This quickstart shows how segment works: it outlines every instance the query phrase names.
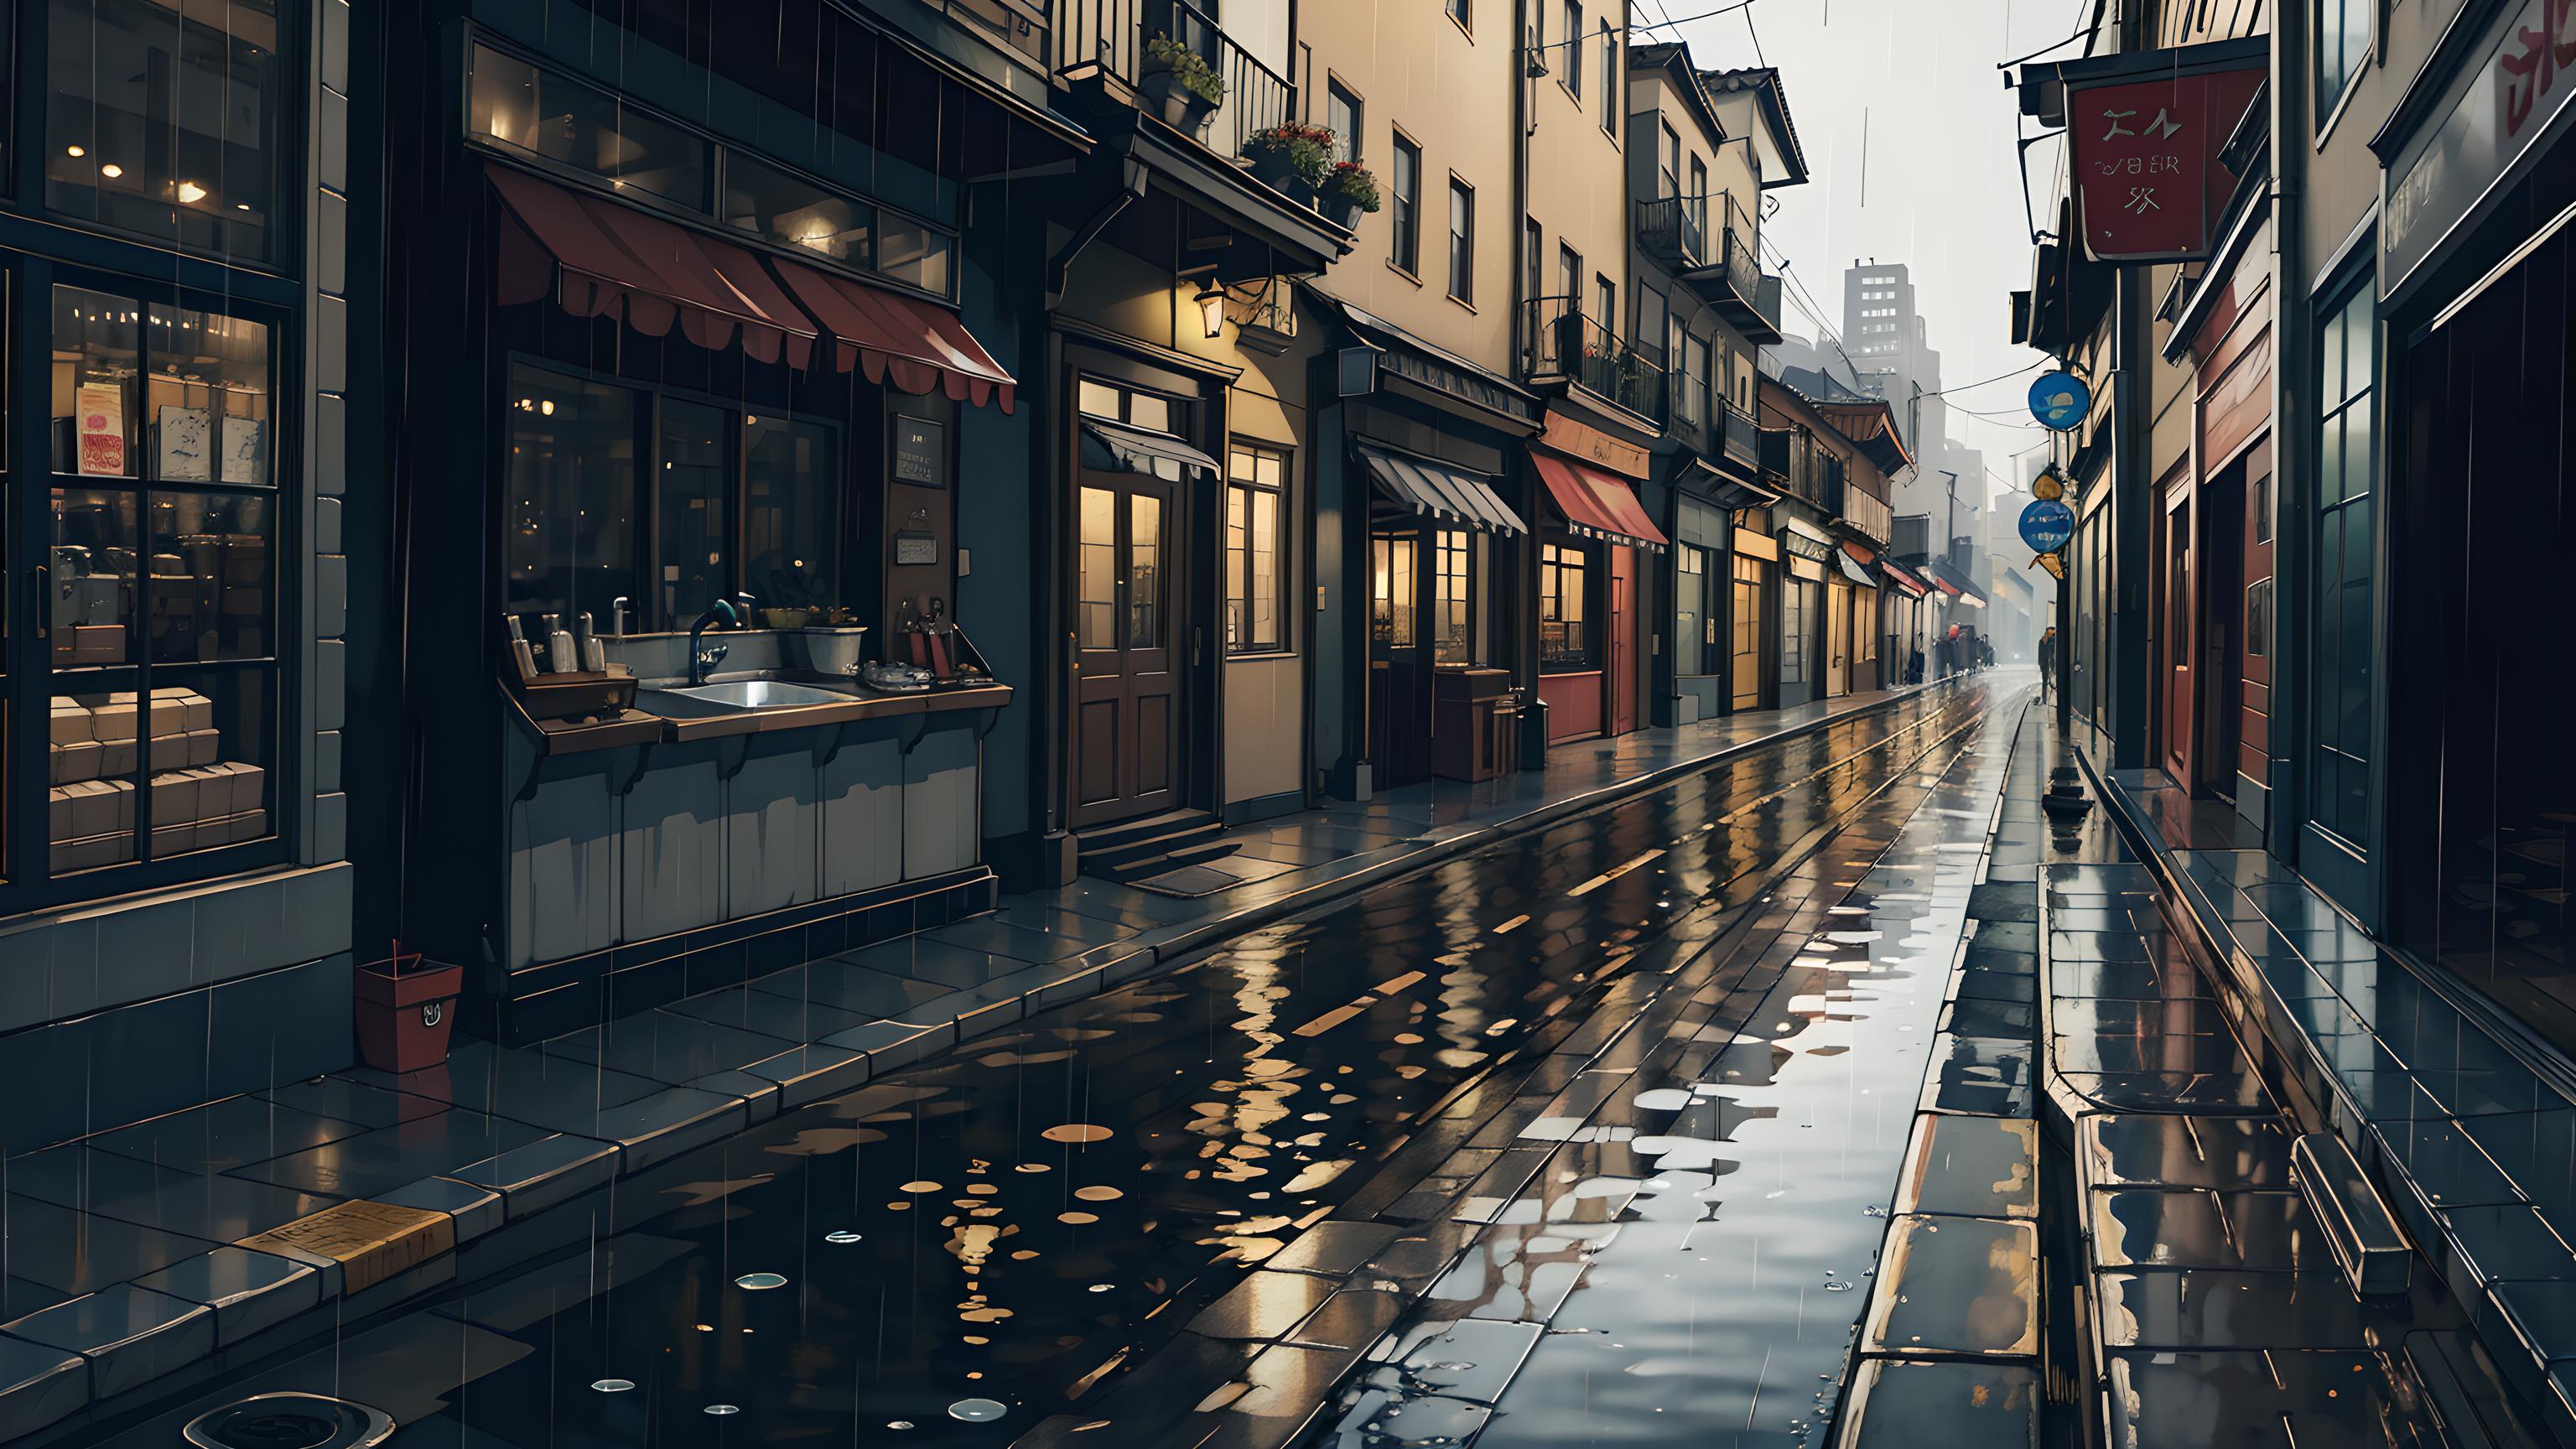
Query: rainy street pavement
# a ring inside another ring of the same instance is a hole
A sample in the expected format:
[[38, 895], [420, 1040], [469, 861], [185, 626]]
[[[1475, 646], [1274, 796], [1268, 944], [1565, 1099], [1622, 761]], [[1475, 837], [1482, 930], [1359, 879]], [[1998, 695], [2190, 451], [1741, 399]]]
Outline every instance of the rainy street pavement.
[[1255, 933], [1175, 971], [1040, 1014], [940, 1058], [679, 1157], [550, 1215], [467, 1248], [449, 1297], [345, 1327], [334, 1341], [126, 1425], [108, 1444], [167, 1446], [187, 1416], [243, 1394], [288, 1388], [347, 1394], [395, 1416], [400, 1447], [912, 1442], [926, 1445], [1815, 1443], [1860, 1318], [2028, 683], [2003, 674], [1758, 749], [1711, 770]]

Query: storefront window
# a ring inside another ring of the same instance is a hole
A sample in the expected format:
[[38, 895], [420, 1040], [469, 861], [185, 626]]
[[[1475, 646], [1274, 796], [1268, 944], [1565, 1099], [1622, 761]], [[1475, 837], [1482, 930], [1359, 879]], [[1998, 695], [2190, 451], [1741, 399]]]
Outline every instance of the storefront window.
[[53, 466], [42, 629], [50, 675], [46, 799], [50, 869], [57, 877], [212, 849], [272, 836], [279, 689], [275, 477], [271, 446], [269, 326], [102, 290], [56, 287], [51, 300], [52, 368], [47, 381]]
[[1286, 648], [1283, 555], [1286, 502], [1287, 455], [1275, 449], [1240, 443], [1230, 449], [1226, 549], [1226, 645], [1231, 653], [1273, 652]]
[[623, 600], [629, 627], [645, 632], [685, 630], [716, 598], [749, 592], [756, 610], [824, 611], [842, 604], [839, 449], [835, 431], [812, 421], [739, 411], [623, 383], [584, 378], [523, 362], [513, 366], [508, 404], [506, 607], [528, 615], [556, 614], [567, 630], [585, 612], [603, 633], [614, 627]]
[[1758, 708], [1761, 695], [1760, 661], [1767, 622], [1765, 607], [1765, 565], [1759, 560], [1737, 555], [1732, 566], [1730, 662], [1732, 707], [1739, 710]]
[[707, 140], [629, 108], [621, 97], [479, 44], [473, 49], [468, 106], [469, 127], [474, 133], [516, 150], [597, 175], [617, 189], [634, 189], [696, 210], [706, 208], [711, 147]]
[[1807, 679], [1808, 651], [1805, 646], [1808, 641], [1810, 599], [1815, 586], [1807, 581], [1793, 578], [1785, 581], [1782, 588], [1780, 678], [1783, 684], [1803, 683]]
[[2372, 678], [2373, 488], [2375, 473], [2372, 423], [2375, 341], [2372, 289], [2366, 284], [2330, 313], [2320, 344], [2321, 403], [2314, 571], [2317, 587], [2310, 696], [2313, 741], [2310, 810], [2313, 823], [2350, 843], [2366, 843], [2369, 829]]
[[1675, 596], [1674, 649], [1675, 672], [1682, 677], [1703, 673], [1702, 648], [1702, 622], [1706, 591], [1706, 555], [1704, 550], [1690, 545], [1677, 545], [1675, 549], [1677, 576]]
[[150, 238], [185, 250], [253, 260], [271, 259], [286, 153], [277, 128], [291, 76], [279, 60], [280, 6], [272, 0], [180, 5], [160, 0], [52, 0], [48, 24], [46, 131], [46, 205], [56, 215]]
[[875, 208], [834, 193], [827, 188], [739, 153], [730, 153], [725, 160], [723, 222], [779, 244], [806, 249], [861, 269], [874, 266]]
[[1477, 662], [1473, 606], [1474, 538], [1464, 529], [1442, 528], [1435, 530], [1434, 625], [1435, 663], [1469, 665]]
[[1591, 649], [1587, 626], [1587, 594], [1588, 550], [1583, 545], [1550, 542], [1543, 545], [1540, 564], [1540, 662], [1542, 670], [1573, 671], [1591, 667]]
[[743, 552], [747, 562], [744, 585], [763, 609], [828, 610], [843, 604], [839, 494], [831, 429], [813, 422], [762, 414], [745, 418]]
[[1379, 534], [1373, 539], [1372, 630], [1375, 643], [1386, 648], [1412, 648], [1418, 644], [1416, 609], [1416, 570], [1417, 540], [1412, 536]]

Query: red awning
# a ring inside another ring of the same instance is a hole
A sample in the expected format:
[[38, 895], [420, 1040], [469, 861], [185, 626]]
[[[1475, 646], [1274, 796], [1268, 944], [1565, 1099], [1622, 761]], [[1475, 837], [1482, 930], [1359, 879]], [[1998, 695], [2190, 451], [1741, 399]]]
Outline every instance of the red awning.
[[930, 302], [781, 259], [774, 264], [798, 300], [835, 337], [834, 366], [844, 372], [856, 365], [869, 381], [916, 395], [938, 390], [954, 401], [981, 404], [996, 398], [1003, 413], [1013, 412], [1015, 381], [974, 338], [956, 315]]
[[1559, 512], [1576, 533], [1659, 551], [1669, 546], [1669, 540], [1651, 522], [1628, 481], [1590, 465], [1534, 446], [1529, 453]]
[[806, 366], [817, 331], [748, 249], [701, 234], [610, 198], [572, 190], [494, 162], [487, 171], [508, 215], [502, 224], [496, 295], [506, 305], [556, 298], [565, 309], [580, 317], [618, 316], [647, 336], [665, 336], [676, 322], [698, 346], [720, 350], [739, 337], [745, 352], [756, 360]]
[[1888, 581], [1909, 594], [1920, 597], [1927, 593], [1929, 587], [1924, 581], [1889, 558], [1882, 557], [1876, 560], [1881, 573]]

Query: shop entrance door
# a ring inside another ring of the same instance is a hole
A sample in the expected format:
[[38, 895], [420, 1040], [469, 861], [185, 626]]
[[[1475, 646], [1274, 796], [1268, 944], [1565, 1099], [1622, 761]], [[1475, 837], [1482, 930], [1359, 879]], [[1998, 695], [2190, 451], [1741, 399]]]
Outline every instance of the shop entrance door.
[[1605, 666], [1609, 725], [1606, 734], [1625, 734], [1636, 729], [1638, 696], [1637, 661], [1639, 621], [1636, 606], [1636, 574], [1639, 549], [1615, 546], [1609, 549], [1610, 617], [1606, 640]]
[[1825, 692], [1832, 697], [1851, 693], [1851, 641], [1852, 587], [1837, 581], [1829, 583], [1827, 593], [1826, 646], [1828, 661]]
[[1178, 576], [1181, 485], [1146, 474], [1085, 469], [1078, 476], [1077, 634], [1078, 662], [1075, 824], [1082, 828], [1171, 809], [1180, 802], [1182, 715], [1184, 707], [1185, 622], [1174, 616], [1183, 594]]
[[1374, 788], [1393, 788], [1429, 779], [1430, 679], [1431, 658], [1424, 600], [1432, 581], [1425, 569], [1425, 530], [1415, 518], [1403, 516], [1376, 522], [1371, 537], [1370, 751]]
[[1770, 633], [1766, 607], [1769, 588], [1765, 562], [1738, 554], [1733, 559], [1731, 571], [1729, 678], [1731, 695], [1730, 706], [1736, 712], [1762, 708], [1764, 642]]
[[2193, 769], [2195, 724], [2192, 553], [2192, 499], [2187, 482], [2169, 487], [2164, 497], [2157, 539], [2162, 615], [2158, 653], [2160, 657], [2162, 764], [2174, 781], [2188, 790], [2194, 783]]
[[2233, 801], [2245, 686], [2243, 614], [2245, 523], [2243, 515], [2244, 471], [2241, 465], [2228, 469], [2200, 489], [2201, 556], [2199, 604], [2200, 716], [2196, 764], [2201, 777], [2191, 782], [2195, 789]]

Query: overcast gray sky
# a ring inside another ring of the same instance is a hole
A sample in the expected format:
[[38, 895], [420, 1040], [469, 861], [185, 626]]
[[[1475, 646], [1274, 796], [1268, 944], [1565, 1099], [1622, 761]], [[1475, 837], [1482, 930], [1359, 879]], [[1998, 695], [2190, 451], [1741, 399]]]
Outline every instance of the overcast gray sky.
[[[1808, 185], [1775, 190], [1780, 206], [1764, 224], [1766, 241], [1791, 260], [1787, 276], [1802, 285], [1830, 329], [1841, 330], [1843, 271], [1858, 257], [1910, 264], [1931, 345], [1941, 353], [1944, 390], [2026, 366], [2037, 356], [2008, 342], [2007, 292], [2028, 285], [2030, 250], [2015, 156], [2017, 105], [1996, 64], [2071, 36], [2090, 11], [2089, 0], [1759, 0], [1732, 13], [1693, 20], [1731, 0], [1632, 0], [1641, 39], [1685, 38], [1702, 68], [1777, 65], [1812, 175]], [[2025, 377], [1952, 393], [1952, 436], [1985, 452], [1989, 466], [2009, 476], [2009, 456], [2044, 437], [2027, 426]], [[1787, 332], [1819, 336], [1795, 285], [1785, 283]], [[2044, 199], [2057, 162], [2051, 142], [2030, 152], [2035, 190]], [[1965, 415], [1969, 409], [2003, 414], [1990, 420]], [[2051, 54], [2079, 56], [2078, 45]], [[1679, 26], [1648, 29], [1666, 18]]]

